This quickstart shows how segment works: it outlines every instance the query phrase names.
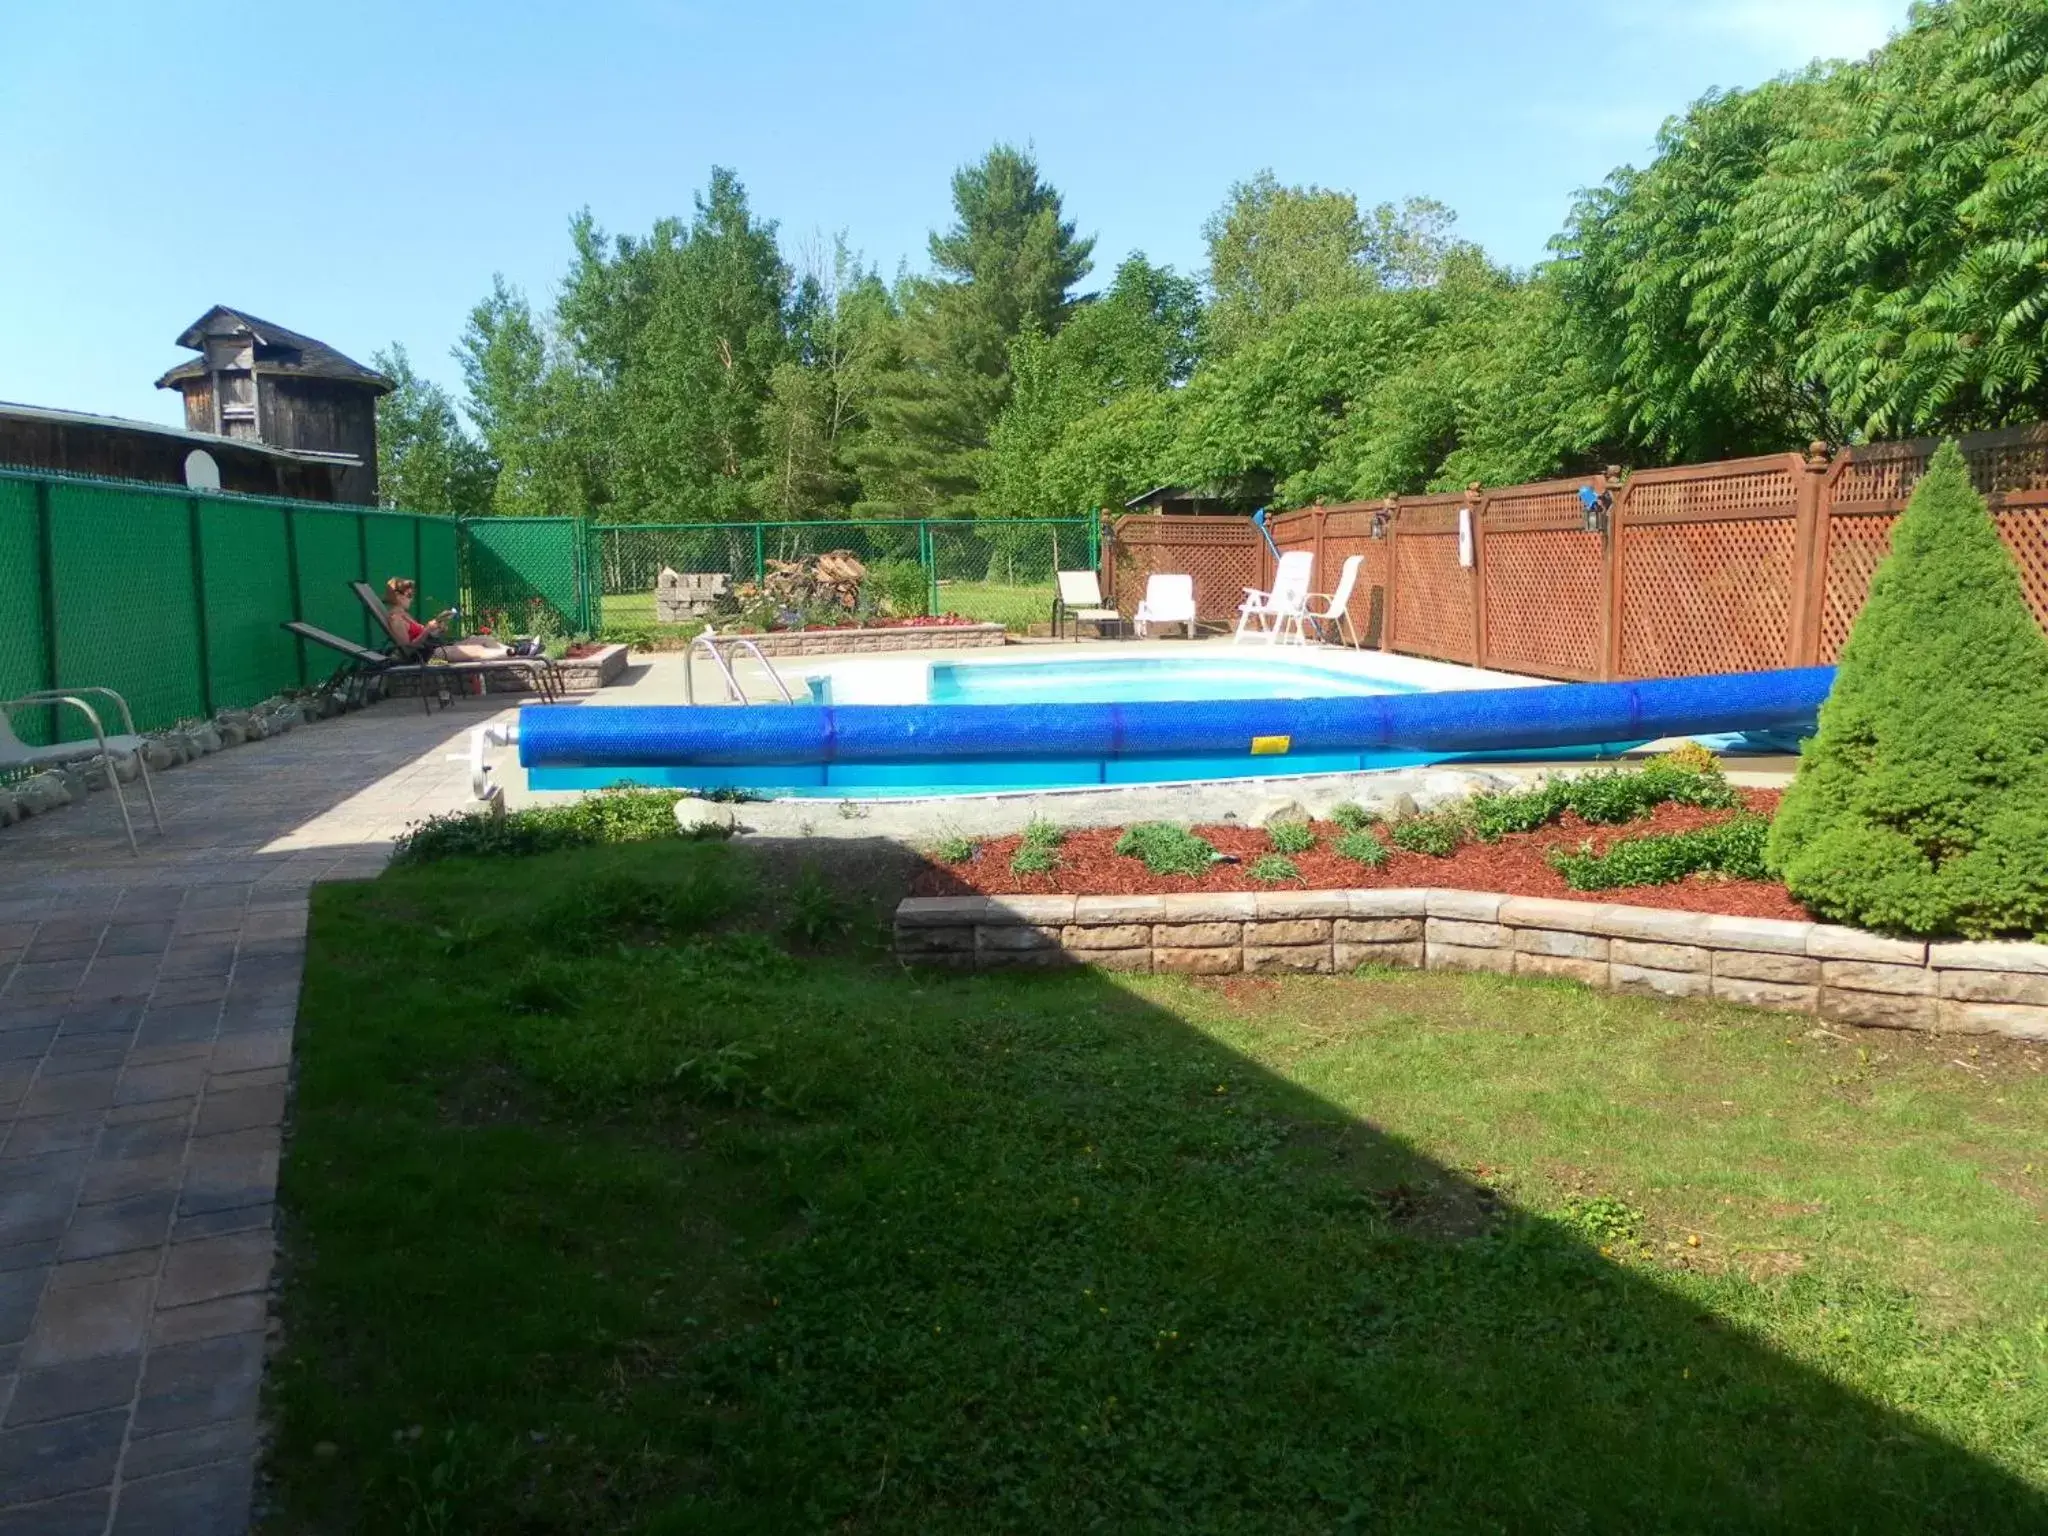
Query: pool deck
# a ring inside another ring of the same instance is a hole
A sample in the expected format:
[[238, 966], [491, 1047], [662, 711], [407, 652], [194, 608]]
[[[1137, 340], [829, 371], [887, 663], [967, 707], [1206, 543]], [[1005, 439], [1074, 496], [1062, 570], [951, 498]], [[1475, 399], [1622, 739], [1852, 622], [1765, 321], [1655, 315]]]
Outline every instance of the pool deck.
[[[495, 695], [429, 714], [403, 699], [226, 751], [156, 777], [167, 832], [141, 831], [141, 857], [131, 855], [110, 793], [0, 830], [0, 1535], [242, 1536], [252, 1520], [262, 1370], [278, 1338], [271, 1310], [276, 1195], [311, 886], [377, 875], [408, 822], [470, 806], [464, 750], [471, 728], [514, 715]], [[572, 707], [683, 702], [685, 673], [680, 655], [638, 656], [620, 685], [576, 699]], [[976, 661], [1189, 654], [1188, 641], [1018, 645]], [[722, 698], [715, 668], [697, 662], [698, 699]], [[748, 662], [740, 675], [757, 698], [774, 696], [765, 674]], [[793, 677], [833, 662], [810, 657], [788, 669]], [[512, 804], [537, 798], [509, 784]], [[1315, 662], [1347, 665], [1329, 648]]]

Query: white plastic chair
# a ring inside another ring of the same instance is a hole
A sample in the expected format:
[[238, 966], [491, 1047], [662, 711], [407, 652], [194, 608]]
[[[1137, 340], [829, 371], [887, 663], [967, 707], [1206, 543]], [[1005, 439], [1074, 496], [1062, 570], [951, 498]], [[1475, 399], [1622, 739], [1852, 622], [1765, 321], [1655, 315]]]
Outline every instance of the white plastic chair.
[[[103, 756], [108, 777], [117, 801], [133, 854], [140, 855], [115, 759], [132, 756], [136, 762], [159, 836], [164, 829], [143, 753], [144, 742], [136, 729], [126, 700], [110, 688], [88, 686], [69, 689], [47, 690], [0, 702], [0, 772], [25, 769], [38, 770]], [[34, 747], [21, 741], [11, 727], [10, 711], [20, 707], [37, 706], [70, 706], [85, 715], [93, 738]], [[108, 736], [98, 713], [82, 695], [102, 695], [112, 700], [119, 710], [123, 732]]]
[[1148, 579], [1145, 595], [1136, 611], [1134, 625], [1139, 638], [1147, 637], [1149, 625], [1185, 625], [1187, 637], [1193, 639], [1196, 635], [1196, 613], [1193, 576], [1186, 574], [1153, 574]]
[[1096, 571], [1064, 571], [1056, 573], [1057, 591], [1053, 607], [1053, 637], [1058, 638], [1063, 617], [1074, 621], [1074, 636], [1078, 640], [1078, 624], [1082, 621], [1094, 623], [1099, 637], [1103, 624], [1114, 623], [1121, 629], [1123, 617], [1118, 610], [1105, 606]]
[[1279, 556], [1271, 591], [1246, 588], [1233, 641], [1242, 642], [1255, 624], [1258, 636], [1270, 645], [1291, 639], [1291, 643], [1306, 644], [1303, 624], [1314, 560], [1312, 551], [1292, 551]]
[[[1345, 625], [1351, 629], [1351, 646], [1358, 649], [1360, 644], [1356, 628], [1348, 613], [1348, 604], [1365, 556], [1354, 554], [1344, 560], [1336, 590], [1333, 594], [1311, 594], [1305, 617], [1316, 625], [1319, 636], [1327, 623], [1342, 643]], [[1312, 606], [1319, 598], [1323, 602], [1320, 608]]]

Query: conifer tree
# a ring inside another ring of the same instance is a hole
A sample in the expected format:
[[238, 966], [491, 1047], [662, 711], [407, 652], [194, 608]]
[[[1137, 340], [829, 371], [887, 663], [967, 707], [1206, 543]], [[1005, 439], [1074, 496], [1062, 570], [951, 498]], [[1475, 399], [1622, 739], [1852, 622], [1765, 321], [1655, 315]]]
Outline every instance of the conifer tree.
[[1840, 660], [1837, 679], [1773, 826], [1767, 857], [1794, 895], [1825, 918], [1916, 934], [1983, 936], [2048, 932], [2048, 642], [2025, 601], [2017, 572], [1953, 442], [1939, 450], [1894, 531], [1892, 553], [1880, 568]]

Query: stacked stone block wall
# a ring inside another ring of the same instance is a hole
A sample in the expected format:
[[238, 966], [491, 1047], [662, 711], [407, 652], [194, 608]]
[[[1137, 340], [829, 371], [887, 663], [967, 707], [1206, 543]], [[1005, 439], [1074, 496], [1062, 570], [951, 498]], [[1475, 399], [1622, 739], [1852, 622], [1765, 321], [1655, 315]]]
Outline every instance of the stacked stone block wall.
[[1348, 972], [1367, 964], [1558, 978], [1640, 995], [1709, 1000], [1809, 1014], [1848, 1024], [2048, 1040], [2048, 945], [2023, 943], [1925, 943], [1827, 925], [1451, 890], [1400, 889], [1203, 895], [919, 898], [902, 902], [894, 920], [897, 952], [909, 964], [982, 971], [1085, 965], [1120, 972], [1202, 975]]

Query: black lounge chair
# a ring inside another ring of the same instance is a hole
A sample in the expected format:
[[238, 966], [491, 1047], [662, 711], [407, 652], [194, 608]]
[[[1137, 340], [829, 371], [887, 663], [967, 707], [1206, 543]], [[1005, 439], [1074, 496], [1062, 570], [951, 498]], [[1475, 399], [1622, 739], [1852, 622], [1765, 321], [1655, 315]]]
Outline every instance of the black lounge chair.
[[361, 677], [419, 677], [423, 711], [430, 712], [436, 695], [445, 707], [450, 701], [445, 685], [437, 689], [428, 686], [433, 680], [465, 675], [484, 676], [496, 671], [519, 670], [544, 703], [560, 702], [564, 694], [558, 671], [547, 657], [510, 657], [496, 660], [445, 662], [425, 659], [418, 654], [394, 650], [378, 651], [301, 621], [285, 621], [281, 627], [304, 640], [337, 653], [347, 659], [339, 673]]

